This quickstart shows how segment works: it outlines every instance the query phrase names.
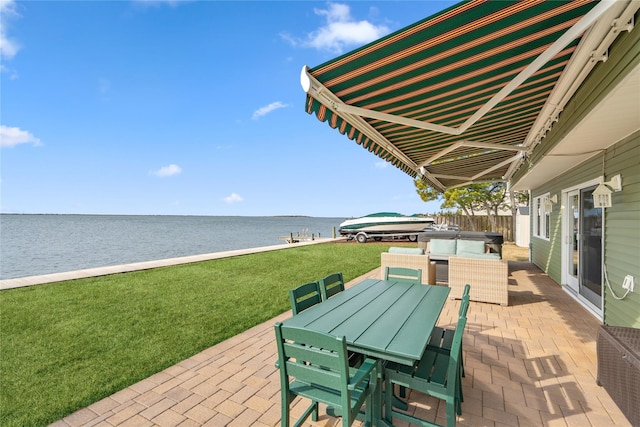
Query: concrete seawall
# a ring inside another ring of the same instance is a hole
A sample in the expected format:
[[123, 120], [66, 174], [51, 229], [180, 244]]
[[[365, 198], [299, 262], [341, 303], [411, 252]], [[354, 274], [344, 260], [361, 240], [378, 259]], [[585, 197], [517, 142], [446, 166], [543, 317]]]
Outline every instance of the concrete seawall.
[[85, 269], [73, 271], [0, 280], [0, 290], [10, 289], [57, 282], [85, 278], [156, 268], [211, 260], [249, 254], [279, 250], [288, 249], [297, 247], [330, 242], [341, 241], [345, 238], [323, 238], [310, 241], [301, 242], [293, 244], [284, 244], [252, 248], [173, 258], [153, 261], [140, 262], [120, 265]]

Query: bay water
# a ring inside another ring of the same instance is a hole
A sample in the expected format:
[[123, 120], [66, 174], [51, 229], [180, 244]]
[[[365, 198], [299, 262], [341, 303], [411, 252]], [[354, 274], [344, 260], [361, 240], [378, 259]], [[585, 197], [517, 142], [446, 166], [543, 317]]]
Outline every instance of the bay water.
[[297, 233], [331, 238], [334, 227], [336, 231], [343, 218], [299, 217], [196, 216], [142, 215], [62, 215], [40, 214], [0, 214], [0, 279], [6, 279], [155, 260], [282, 244], [287, 245], [279, 237]]

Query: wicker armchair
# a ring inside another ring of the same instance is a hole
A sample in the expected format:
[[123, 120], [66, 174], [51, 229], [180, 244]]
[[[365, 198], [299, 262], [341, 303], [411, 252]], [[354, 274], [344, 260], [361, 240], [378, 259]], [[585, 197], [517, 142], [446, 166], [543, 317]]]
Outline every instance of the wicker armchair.
[[508, 265], [507, 261], [499, 259], [467, 258], [452, 255], [449, 259], [449, 286], [451, 289], [450, 298], [461, 298], [466, 284], [470, 284], [470, 300], [491, 303], [496, 303], [504, 306], [508, 305]]
[[383, 252], [381, 255], [381, 278], [384, 279], [385, 267], [401, 267], [405, 268], [418, 269], [422, 270], [422, 284], [428, 284], [435, 285], [436, 280], [435, 273], [435, 263], [432, 264], [428, 255], [407, 254], [391, 253]]

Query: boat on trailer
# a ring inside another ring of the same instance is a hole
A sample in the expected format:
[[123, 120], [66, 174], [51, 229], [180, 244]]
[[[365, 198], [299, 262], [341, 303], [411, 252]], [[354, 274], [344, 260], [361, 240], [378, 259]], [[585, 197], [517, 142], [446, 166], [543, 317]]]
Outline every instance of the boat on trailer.
[[435, 221], [431, 218], [418, 215], [414, 215], [408, 216], [393, 212], [380, 212], [361, 217], [346, 220], [340, 224], [339, 233], [349, 239], [355, 238], [358, 242], [363, 243], [369, 238], [376, 240], [380, 240], [385, 237], [406, 238], [412, 241], [417, 241], [418, 233], [431, 227]]

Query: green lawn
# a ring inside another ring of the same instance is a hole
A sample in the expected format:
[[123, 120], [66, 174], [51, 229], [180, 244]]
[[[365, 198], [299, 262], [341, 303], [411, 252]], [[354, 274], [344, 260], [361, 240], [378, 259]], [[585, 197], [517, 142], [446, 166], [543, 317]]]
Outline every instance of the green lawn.
[[289, 309], [288, 290], [300, 284], [317, 279], [336, 271], [342, 271], [347, 281], [380, 266], [380, 253], [388, 249], [388, 244], [338, 244], [315, 245], [191, 264], [0, 291], [0, 426], [40, 426], [56, 421], [73, 412], [105, 397]]

